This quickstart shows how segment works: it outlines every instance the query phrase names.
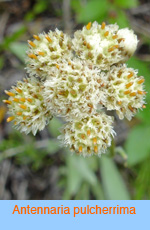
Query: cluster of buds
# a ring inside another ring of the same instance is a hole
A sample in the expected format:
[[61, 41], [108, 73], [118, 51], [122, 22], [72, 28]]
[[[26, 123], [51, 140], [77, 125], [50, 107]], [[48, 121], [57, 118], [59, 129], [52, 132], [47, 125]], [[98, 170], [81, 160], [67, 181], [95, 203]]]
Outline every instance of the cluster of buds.
[[99, 155], [106, 152], [107, 148], [111, 145], [111, 141], [115, 133], [113, 129], [113, 117], [106, 114], [108, 110], [115, 110], [121, 120], [125, 117], [129, 120], [135, 115], [138, 110], [144, 108], [145, 93], [143, 84], [144, 82], [144, 77], [138, 76], [138, 71], [128, 67], [125, 63], [135, 52], [138, 43], [137, 36], [129, 28], [121, 29], [115, 24], [111, 25], [107, 25], [103, 22], [100, 26], [97, 22], [92, 23], [90, 22], [80, 30], [75, 32], [73, 38], [56, 29], [55, 31], [50, 31], [46, 34], [33, 35], [34, 41], [28, 41], [29, 45], [26, 61], [27, 65], [26, 69], [29, 77], [19, 82], [9, 91], [4, 91], [10, 98], [4, 101], [8, 106], [11, 116], [7, 118], [8, 122], [13, 121], [16, 128], [22, 132], [35, 134], [46, 126], [53, 116], [63, 117], [66, 123], [61, 130], [61, 134], [59, 138], [64, 146], [68, 146], [72, 151], [84, 156], [89, 156], [94, 154]]

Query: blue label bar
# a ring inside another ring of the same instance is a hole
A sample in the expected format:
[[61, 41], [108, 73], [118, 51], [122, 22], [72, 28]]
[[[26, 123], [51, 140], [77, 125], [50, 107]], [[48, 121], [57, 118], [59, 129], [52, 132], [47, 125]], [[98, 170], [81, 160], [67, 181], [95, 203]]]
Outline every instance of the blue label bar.
[[149, 219], [150, 213], [149, 211], [150, 201], [94, 201], [52, 201], [46, 200], [48, 201], [0, 201], [0, 217], [1, 221], [0, 223], [1, 229], [13, 229], [17, 230], [30, 229], [67, 229], [71, 230], [84, 229], [94, 229], [92, 228], [100, 229], [104, 228], [105, 229], [115, 228], [115, 230], [130, 229], [142, 229], [140, 228], [150, 229]]

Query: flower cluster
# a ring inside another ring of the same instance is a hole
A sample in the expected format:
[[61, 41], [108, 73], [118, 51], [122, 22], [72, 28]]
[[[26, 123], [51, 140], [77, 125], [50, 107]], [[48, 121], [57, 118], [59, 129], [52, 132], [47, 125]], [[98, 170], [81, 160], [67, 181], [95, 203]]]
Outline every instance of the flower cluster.
[[64, 125], [62, 129], [62, 135], [58, 138], [62, 140], [62, 144], [63, 144], [70, 147], [71, 151], [75, 151], [76, 153], [81, 154], [84, 156], [91, 155], [94, 153], [100, 155], [101, 152], [105, 152], [108, 146], [110, 146], [111, 142], [111, 138], [115, 133], [112, 126], [113, 121], [113, 117], [109, 116], [108, 117], [105, 113], [101, 112], [100, 114], [96, 113], [93, 115], [88, 116], [80, 120], [79, 119], [75, 119], [72, 121]]
[[15, 128], [27, 134], [32, 131], [34, 135], [36, 134], [38, 130], [43, 130], [45, 126], [52, 118], [51, 112], [48, 110], [44, 103], [43, 98], [42, 91], [42, 87], [38, 80], [34, 77], [30, 77], [32, 78], [28, 78], [24, 79], [24, 82], [18, 81], [16, 87], [11, 87], [13, 88], [9, 91], [4, 90], [6, 94], [9, 95], [9, 99], [4, 101], [8, 106], [10, 114], [11, 112], [11, 117], [8, 117], [7, 121], [9, 122], [14, 120], [14, 124]]
[[101, 89], [104, 84], [104, 73], [101, 73], [99, 69], [96, 69], [87, 65], [85, 62], [75, 58], [68, 63], [64, 63], [64, 65], [59, 67], [59, 71], [55, 72], [55, 77], [52, 77], [50, 73], [49, 78], [44, 83], [44, 90], [43, 95], [48, 108], [56, 116], [61, 116], [68, 120], [66, 121], [72, 120], [78, 118], [82, 119], [84, 117], [91, 114], [96, 111], [100, 98], [104, 100], [103, 92]]
[[96, 22], [95, 21], [92, 25], [91, 21], [87, 26], [83, 27], [83, 29], [75, 32], [74, 37], [72, 41], [73, 45], [73, 48], [78, 56], [82, 59], [86, 60], [89, 64], [94, 65], [101, 69], [105, 70], [109, 70], [110, 66], [114, 64], [121, 63], [125, 62], [130, 57], [131, 57], [136, 49], [138, 41], [136, 35], [134, 35], [133, 31], [130, 30], [126, 28], [127, 29], [119, 29], [118, 25], [115, 24], [106, 26], [103, 22], [101, 26]]
[[144, 104], [144, 96], [146, 92], [143, 90], [143, 86], [144, 78], [140, 76], [137, 76], [137, 71], [132, 68], [128, 68], [124, 63], [123, 65], [119, 65], [110, 67], [110, 71], [106, 74], [107, 80], [108, 78], [107, 83], [104, 88], [106, 88], [103, 90], [107, 91], [106, 101], [105, 99], [104, 104], [104, 105], [107, 109], [108, 110], [116, 110], [117, 113], [120, 119], [122, 119], [125, 117], [129, 120], [131, 120], [132, 116], [134, 116], [138, 109], [142, 108]]
[[27, 134], [31, 131], [34, 135], [40, 130], [44, 129], [45, 125], [51, 120], [53, 116], [63, 117], [66, 123], [62, 128], [60, 139], [64, 146], [68, 146], [72, 151], [84, 156], [89, 156], [94, 154], [99, 155], [106, 152], [107, 148], [111, 145], [111, 141], [115, 133], [113, 129], [113, 117], [106, 114], [108, 110], [115, 110], [121, 120], [125, 117], [129, 120], [135, 115], [138, 110], [145, 107], [144, 102], [145, 96], [144, 85], [144, 77], [138, 75], [138, 71], [132, 68], [128, 68], [125, 62], [132, 56], [136, 49], [138, 41], [137, 36], [129, 28], [121, 29], [115, 24], [111, 25], [107, 25], [103, 22], [100, 26], [97, 22], [92, 23], [90, 22], [81, 30], [75, 31], [73, 39], [57, 29], [54, 31], [50, 31], [46, 34], [33, 35], [34, 39], [33, 41], [28, 40], [29, 46], [27, 53], [27, 65], [26, 69], [29, 77], [19, 82], [9, 91], [4, 91], [10, 98], [4, 101], [8, 106], [11, 116], [7, 118], [7, 122], [14, 121], [14, 126], [19, 130]]
[[71, 48], [72, 45], [71, 38], [62, 32], [57, 29], [53, 32], [54, 31], [49, 31], [49, 33], [45, 34], [45, 33], [37, 35], [33, 35], [34, 39], [33, 41], [28, 40], [29, 48], [27, 52], [27, 57], [26, 59], [27, 67], [26, 69], [30, 76], [37, 75], [35, 76], [39, 77], [43, 79], [46, 79], [49, 75], [50, 74], [55, 76], [55, 67], [59, 68], [58, 65], [62, 63], [66, 58], [66, 60], [70, 60], [73, 56]]

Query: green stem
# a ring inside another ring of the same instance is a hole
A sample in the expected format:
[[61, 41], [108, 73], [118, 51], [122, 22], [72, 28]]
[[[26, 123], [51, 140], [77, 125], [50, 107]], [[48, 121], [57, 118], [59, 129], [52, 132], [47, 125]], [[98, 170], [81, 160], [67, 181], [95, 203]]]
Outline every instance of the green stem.
[[123, 148], [121, 147], [116, 147], [115, 152], [119, 154], [123, 157], [124, 160], [127, 160], [127, 155]]

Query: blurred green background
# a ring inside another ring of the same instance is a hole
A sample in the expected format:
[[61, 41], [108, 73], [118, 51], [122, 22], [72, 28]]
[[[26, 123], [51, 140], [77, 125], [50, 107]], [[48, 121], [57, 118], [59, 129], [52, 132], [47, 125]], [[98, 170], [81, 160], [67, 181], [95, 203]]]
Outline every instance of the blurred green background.
[[121, 121], [116, 117], [115, 125], [115, 129], [118, 134], [112, 146], [108, 151], [109, 154], [104, 155], [100, 158], [94, 156], [89, 158], [85, 158], [70, 154], [69, 150], [62, 148], [57, 139], [59, 133], [58, 129], [63, 123], [62, 119], [54, 118], [46, 129], [38, 133], [36, 137], [23, 135], [13, 129], [11, 124], [6, 124], [6, 116], [7, 108], [0, 101], [0, 199], [98, 199], [114, 199], [118, 200], [135, 199], [150, 199], [150, 93], [150, 4], [148, 0], [39, 0], [35, 1], [23, 0], [0, 0], [0, 97], [1, 101], [5, 98], [4, 89], [8, 89], [18, 80], [22, 79], [26, 74], [24, 69], [25, 65], [24, 60], [27, 47], [27, 40], [32, 38], [32, 34], [37, 34], [43, 31], [53, 30], [57, 27], [71, 34], [76, 30], [82, 28], [82, 26], [90, 21], [113, 23], [117, 22], [120, 28], [127, 27], [132, 28], [138, 36], [139, 42], [138, 48], [136, 54], [128, 62], [128, 66], [139, 69], [139, 75], [145, 76], [145, 87], [147, 92], [147, 102], [146, 109], [140, 111], [137, 115], [131, 122]]

